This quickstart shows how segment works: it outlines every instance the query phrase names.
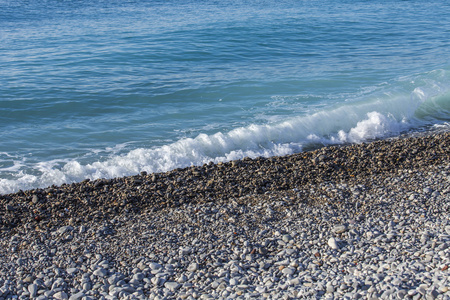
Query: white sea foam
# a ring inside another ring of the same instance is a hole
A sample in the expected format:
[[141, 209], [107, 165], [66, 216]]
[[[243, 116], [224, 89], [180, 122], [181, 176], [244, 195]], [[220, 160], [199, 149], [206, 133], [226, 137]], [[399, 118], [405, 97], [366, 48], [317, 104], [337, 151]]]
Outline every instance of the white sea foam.
[[22, 171], [17, 172], [14, 178], [0, 179], [0, 193], [4, 194], [22, 189], [28, 189], [79, 181], [85, 179], [110, 178], [136, 174], [142, 171], [153, 172], [161, 172], [176, 168], [213, 162], [228, 161], [248, 157], [284, 155], [302, 151], [304, 147], [313, 144], [358, 143], [374, 139], [396, 135], [409, 129], [423, 126], [435, 121], [435, 116], [442, 113], [448, 116], [450, 108], [450, 93], [447, 87], [433, 83], [414, 88], [409, 94], [401, 90], [377, 91], [371, 93], [369, 97], [355, 101], [346, 102], [328, 109], [323, 109], [310, 114], [297, 116], [283, 121], [260, 125], [253, 124], [245, 127], [237, 128], [229, 132], [218, 132], [211, 135], [201, 134], [194, 138], [186, 138], [161, 147], [134, 149], [125, 154], [117, 155], [118, 149], [123, 149], [123, 145], [110, 149], [110, 156], [106, 160], [83, 164], [79, 160], [42, 162], [33, 166], [34, 175]]

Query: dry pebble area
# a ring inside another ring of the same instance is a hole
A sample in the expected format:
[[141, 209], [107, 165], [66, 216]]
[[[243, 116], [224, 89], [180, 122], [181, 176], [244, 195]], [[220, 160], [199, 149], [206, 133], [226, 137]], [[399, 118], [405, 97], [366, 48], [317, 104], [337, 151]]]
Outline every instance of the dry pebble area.
[[183, 169], [157, 174], [142, 173], [137, 176], [107, 180], [88, 181], [0, 196], [0, 299], [319, 299], [450, 299], [449, 267], [450, 263], [450, 133], [445, 132], [416, 137], [391, 139], [364, 144], [339, 147], [334, 146], [284, 157], [250, 159]]

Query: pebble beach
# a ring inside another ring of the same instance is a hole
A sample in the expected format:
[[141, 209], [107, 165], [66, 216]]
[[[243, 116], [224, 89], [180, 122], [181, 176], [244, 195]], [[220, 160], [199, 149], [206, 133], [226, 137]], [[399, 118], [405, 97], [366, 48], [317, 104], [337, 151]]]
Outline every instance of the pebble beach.
[[95, 180], [31, 190], [0, 196], [0, 299], [292, 299], [450, 299], [450, 131], [374, 141], [370, 143], [327, 147], [288, 156], [250, 159], [179, 169], [157, 174], [142, 173], [131, 177]]

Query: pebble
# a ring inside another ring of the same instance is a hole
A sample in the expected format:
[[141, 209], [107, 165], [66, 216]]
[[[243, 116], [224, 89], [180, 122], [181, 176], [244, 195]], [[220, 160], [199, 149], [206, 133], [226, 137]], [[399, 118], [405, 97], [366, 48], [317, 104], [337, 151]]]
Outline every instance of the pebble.
[[31, 284], [28, 286], [28, 290], [30, 294], [30, 297], [34, 298], [36, 295], [38, 290], [38, 286], [35, 284]]
[[97, 269], [93, 272], [93, 276], [94, 275], [101, 277], [106, 277], [108, 273], [109, 272], [105, 269], [103, 268], [99, 268]]
[[73, 227], [71, 226], [64, 226], [60, 228], [59, 227], [58, 232], [59, 234], [63, 234], [69, 232], [73, 230]]
[[149, 266], [151, 270], [158, 270], [162, 269], [162, 265], [157, 263], [152, 262]]
[[187, 270], [190, 272], [194, 272], [197, 271], [199, 267], [198, 263], [192, 263], [188, 266]]
[[173, 292], [177, 290], [180, 286], [180, 284], [176, 282], [167, 282], [163, 285], [171, 291]]
[[283, 274], [288, 275], [292, 275], [294, 274], [296, 270], [293, 268], [287, 267], [289, 268], [284, 268], [282, 271]]
[[66, 293], [63, 291], [59, 291], [55, 293], [54, 292], [53, 297], [56, 299], [60, 300], [64, 300], [68, 299], [68, 297], [67, 293]]
[[77, 272], [78, 272], [78, 268], [68, 268], [66, 271], [67, 273], [71, 275]]
[[83, 292], [80, 292], [76, 293], [70, 296], [69, 299], [70, 300], [77, 300], [82, 299], [85, 295], [85, 293]]
[[33, 195], [32, 198], [32, 203], [35, 204], [39, 202], [39, 199], [37, 195]]
[[336, 234], [340, 234], [346, 231], [347, 229], [348, 228], [344, 225], [339, 225], [334, 227], [333, 226], [332, 232]]
[[331, 236], [328, 240], [328, 244], [330, 248], [335, 249], [339, 249], [339, 246], [337, 241], [336, 238], [332, 237]]

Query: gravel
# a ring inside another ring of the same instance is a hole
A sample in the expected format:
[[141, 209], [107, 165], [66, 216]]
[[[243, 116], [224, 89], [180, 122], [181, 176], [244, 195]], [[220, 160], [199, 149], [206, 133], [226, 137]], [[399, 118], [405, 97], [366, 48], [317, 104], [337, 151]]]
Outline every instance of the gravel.
[[283, 299], [450, 299], [449, 265], [450, 261], [450, 133], [445, 132], [413, 137], [389, 139], [360, 145], [334, 146], [283, 157], [248, 159], [219, 164], [210, 164], [155, 174], [142, 173], [132, 177], [90, 181], [27, 191], [0, 196], [0, 299], [246, 299], [250, 298]]

